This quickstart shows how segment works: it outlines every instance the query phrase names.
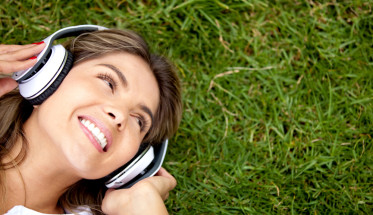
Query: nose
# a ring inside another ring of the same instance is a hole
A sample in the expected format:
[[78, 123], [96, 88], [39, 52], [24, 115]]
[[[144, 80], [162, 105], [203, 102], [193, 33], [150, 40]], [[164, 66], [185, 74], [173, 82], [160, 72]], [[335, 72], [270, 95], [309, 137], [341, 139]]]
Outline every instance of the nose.
[[113, 123], [114, 124], [119, 128], [117, 129], [123, 129], [125, 125], [125, 121], [126, 117], [125, 117], [126, 115], [124, 110], [120, 110], [117, 108], [112, 107], [108, 106], [107, 105], [104, 109], [105, 112], [110, 119]]

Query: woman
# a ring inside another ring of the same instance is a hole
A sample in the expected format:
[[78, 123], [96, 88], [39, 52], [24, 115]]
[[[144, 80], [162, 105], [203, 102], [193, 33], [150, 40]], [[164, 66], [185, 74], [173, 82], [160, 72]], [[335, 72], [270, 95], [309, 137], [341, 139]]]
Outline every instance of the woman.
[[[1, 213], [15, 214], [18, 210], [27, 213], [62, 213], [87, 211], [93, 214], [168, 214], [163, 202], [168, 196], [168, 192], [176, 186], [176, 181], [165, 169], [161, 169], [156, 176], [142, 180], [129, 189], [107, 190], [100, 179], [126, 163], [135, 155], [141, 143], [158, 143], [174, 134], [181, 119], [181, 99], [178, 79], [170, 64], [164, 58], [150, 53], [144, 39], [132, 32], [112, 29], [82, 34], [70, 41], [64, 46], [74, 55], [74, 65], [55, 93], [40, 105], [31, 105], [15, 90], [16, 82], [9, 78], [0, 78], [0, 152], [1, 158], [0, 179]], [[33, 57], [42, 51], [44, 43], [25, 45], [0, 45], [0, 74], [8, 74], [31, 67], [36, 61]], [[105, 138], [104, 145], [97, 144], [89, 124], [98, 128]]]

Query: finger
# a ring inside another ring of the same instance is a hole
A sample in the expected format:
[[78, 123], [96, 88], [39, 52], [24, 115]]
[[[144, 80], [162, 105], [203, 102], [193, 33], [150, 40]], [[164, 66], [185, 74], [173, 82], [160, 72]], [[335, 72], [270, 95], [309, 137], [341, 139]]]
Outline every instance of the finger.
[[156, 176], [153, 178], [157, 180], [154, 181], [154, 186], [157, 188], [160, 195], [163, 201], [165, 201], [169, 196], [169, 192], [176, 187], [176, 183], [172, 183], [170, 180], [165, 178], [165, 177], [160, 176]]
[[114, 189], [108, 189], [105, 194], [105, 196], [111, 193], [112, 192], [116, 190]]
[[176, 179], [165, 169], [162, 166], [158, 172], [157, 172], [155, 176], [162, 176], [167, 178], [171, 180], [171, 183], [175, 186], [172, 188], [176, 187], [177, 183]]
[[33, 66], [37, 61], [36, 59], [28, 59], [30, 60], [22, 61], [1, 61], [0, 59], [0, 74], [8, 74], [16, 72], [27, 69]]
[[0, 44], [0, 54], [6, 53], [9, 52], [17, 51], [18, 50], [27, 48], [32, 47], [38, 44], [34, 44], [18, 45], [14, 45]]
[[4, 95], [12, 90], [17, 87], [17, 82], [11, 78], [5, 77], [7, 78], [4, 78], [0, 79], [0, 97]]
[[165, 169], [162, 166], [159, 171], [158, 171], [156, 175], [159, 176], [165, 177], [169, 179], [173, 186], [172, 190], [175, 186], [176, 188], [177, 183], [176, 179]]
[[10, 51], [3, 54], [0, 54], [0, 60], [12, 61], [19, 60], [26, 60], [32, 57], [37, 55], [45, 48], [45, 44], [44, 43], [42, 44], [30, 46], [27, 47], [22, 49], [18, 49], [14, 51]]
[[162, 167], [161, 167], [157, 173], [154, 175], [158, 176], [162, 176], [170, 178], [174, 178], [173, 177], [167, 170]]
[[[156, 190], [159, 193], [163, 200], [166, 200], [168, 197], [170, 191], [176, 187], [177, 183], [175, 179], [171, 175], [171, 178], [163, 176], [155, 176], [142, 180], [146, 183], [150, 183]], [[141, 181], [138, 183], [140, 186]]]

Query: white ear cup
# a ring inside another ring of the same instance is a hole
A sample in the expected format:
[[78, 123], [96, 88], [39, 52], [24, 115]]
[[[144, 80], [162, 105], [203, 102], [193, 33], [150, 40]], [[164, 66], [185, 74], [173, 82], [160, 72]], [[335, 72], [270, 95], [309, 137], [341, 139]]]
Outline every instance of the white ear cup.
[[132, 162], [129, 166], [119, 173], [109, 181], [105, 183], [106, 187], [109, 188], [116, 188], [120, 187], [130, 181], [137, 176], [149, 166], [153, 160], [155, 156], [154, 152], [154, 148], [151, 146], [146, 150]]
[[24, 80], [19, 83], [19, 88], [21, 95], [25, 98], [29, 100], [34, 98], [38, 96], [44, 92], [55, 80], [58, 76], [62, 70], [65, 64], [67, 57], [67, 52], [62, 45], [56, 45], [51, 48], [51, 53], [49, 58], [46, 58], [41, 66], [39, 71], [35, 71], [31, 77]]
[[59, 39], [72, 36], [77, 36], [82, 33], [86, 32], [90, 32], [107, 29], [108, 28], [96, 25], [79, 25], [75, 26], [72, 26], [61, 29], [57, 31], [43, 40], [46, 46], [38, 55], [37, 58], [38, 60], [36, 64], [32, 67], [25, 70], [14, 72], [12, 78], [18, 82], [20, 82], [26, 79], [30, 76], [30, 73], [34, 73], [34, 67], [40, 68], [42, 63], [40, 60], [44, 60], [47, 56], [52, 46], [53, 48], [53, 42], [57, 39]]

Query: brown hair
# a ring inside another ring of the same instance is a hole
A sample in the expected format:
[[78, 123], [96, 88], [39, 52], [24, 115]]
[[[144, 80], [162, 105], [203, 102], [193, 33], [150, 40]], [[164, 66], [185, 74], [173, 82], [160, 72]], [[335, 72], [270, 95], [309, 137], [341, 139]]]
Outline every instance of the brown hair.
[[[148, 46], [142, 37], [132, 31], [124, 30], [109, 29], [109, 30], [98, 31], [82, 34], [72, 40], [68, 41], [64, 46], [74, 55], [74, 65], [78, 64], [87, 60], [99, 57], [106, 54], [116, 52], [124, 52], [140, 56], [150, 67], [157, 81], [160, 93], [160, 102], [155, 115], [153, 124], [143, 141], [147, 143], [156, 144], [172, 136], [176, 131], [181, 120], [182, 108], [180, 83], [172, 65], [163, 57], [150, 53]], [[0, 161], [2, 162], [19, 137], [23, 138], [23, 149], [14, 162], [10, 163], [0, 163], [0, 192], [5, 199], [6, 186], [2, 183], [4, 177], [4, 171], [9, 168], [13, 168], [15, 164], [19, 164], [27, 154], [27, 142], [23, 134], [23, 125], [32, 112], [33, 108], [30, 104], [21, 97], [18, 92], [14, 91], [0, 98]], [[92, 209], [94, 214], [102, 214], [100, 209], [103, 197], [106, 189], [102, 180], [86, 180], [84, 179], [71, 186], [61, 197], [58, 203], [66, 209], [71, 209], [81, 205], [87, 205]]]

